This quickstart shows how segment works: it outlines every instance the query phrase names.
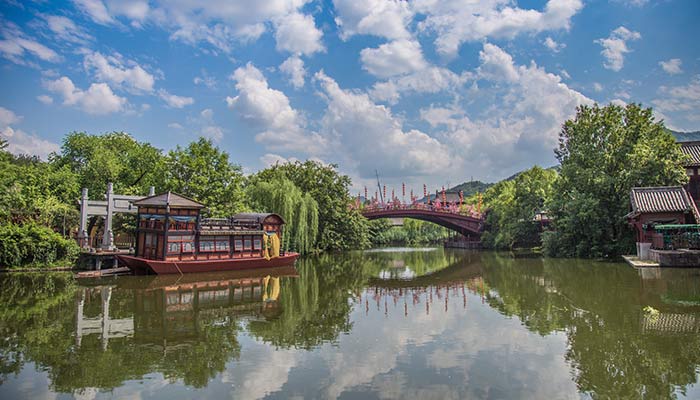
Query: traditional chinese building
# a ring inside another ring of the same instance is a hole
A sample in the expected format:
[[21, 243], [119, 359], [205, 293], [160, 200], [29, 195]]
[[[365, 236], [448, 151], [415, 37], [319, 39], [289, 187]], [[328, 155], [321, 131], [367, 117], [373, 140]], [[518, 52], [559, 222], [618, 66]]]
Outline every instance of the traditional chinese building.
[[683, 165], [689, 178], [689, 182], [684, 186], [689, 193], [693, 200], [697, 203], [700, 199], [700, 141], [692, 141], [688, 142], [680, 142], [682, 152], [688, 156], [688, 161]]
[[626, 216], [630, 225], [634, 226], [636, 233], [636, 242], [641, 243], [651, 243], [655, 234], [654, 226], [658, 225], [681, 224], [696, 224], [700, 219], [700, 215], [693, 200], [687, 190], [681, 186], [673, 186], [669, 187], [640, 187], [632, 188], [630, 196], [632, 211]]

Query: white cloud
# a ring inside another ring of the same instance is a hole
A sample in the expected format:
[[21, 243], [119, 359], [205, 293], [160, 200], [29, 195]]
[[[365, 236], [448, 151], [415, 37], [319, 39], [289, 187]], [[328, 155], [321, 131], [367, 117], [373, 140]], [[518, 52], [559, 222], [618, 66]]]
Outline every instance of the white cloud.
[[16, 64], [35, 66], [31, 61], [26, 60], [26, 56], [30, 54], [43, 61], [47, 61], [53, 63], [61, 61], [62, 58], [53, 50], [31, 38], [25, 35], [18, 26], [11, 22], [5, 22], [0, 24], [0, 34], [3, 38], [0, 42], [0, 52], [2, 56]]
[[3, 107], [0, 107], [0, 126], [5, 127], [9, 125], [15, 124], [21, 121], [22, 117], [18, 116], [13, 112]]
[[177, 123], [169, 123], [167, 126], [172, 129], [174, 129], [181, 130], [185, 128], [181, 125], [182, 124]]
[[547, 48], [556, 53], [557, 53], [566, 47], [566, 45], [562, 43], [558, 43], [551, 38], [552, 37], [547, 37], [543, 42], [543, 43]]
[[64, 76], [54, 81], [50, 81], [46, 83], [47, 89], [60, 95], [63, 99], [63, 105], [75, 106], [87, 113], [91, 114], [100, 115], [121, 111], [127, 106], [127, 100], [114, 94], [108, 84], [104, 83], [94, 83], [86, 90], [82, 90], [76, 87], [69, 78]]
[[661, 97], [653, 100], [652, 101], [657, 110], [664, 114], [667, 121], [680, 129], [693, 130], [697, 130], [700, 123], [700, 75], [695, 75], [687, 85], [675, 86], [661, 86], [658, 91]]
[[281, 72], [287, 75], [292, 86], [298, 89], [304, 86], [305, 82], [305, 77], [307, 72], [304, 67], [304, 63], [299, 56], [291, 56], [282, 63], [279, 68]]
[[37, 100], [44, 104], [49, 105], [53, 103], [53, 98], [47, 95], [39, 95], [38, 97], [37, 95]]
[[158, 95], [169, 107], [176, 108], [182, 108], [186, 106], [192, 105], [194, 103], [194, 99], [191, 97], [187, 97], [175, 95], [170, 93], [164, 89], [158, 90]]
[[16, 129], [9, 125], [18, 124], [23, 118], [17, 115], [13, 112], [3, 107], [0, 107], [0, 136], [7, 141], [8, 145], [7, 150], [14, 154], [24, 154], [35, 155], [45, 159], [52, 152], [56, 152], [61, 148], [58, 144], [42, 139], [34, 134], [29, 134], [19, 129]]
[[639, 32], [631, 31], [623, 26], [621, 26], [611, 32], [609, 38], [598, 39], [595, 42], [600, 44], [604, 49], [600, 52], [606, 60], [603, 65], [606, 68], [617, 72], [621, 70], [624, 64], [624, 55], [631, 51], [627, 46], [627, 41], [639, 40], [641, 36]]
[[503, 38], [510, 39], [522, 33], [535, 33], [552, 30], [569, 29], [571, 18], [582, 9], [583, 5], [582, 0], [549, 0], [546, 4], [543, 11], [519, 8], [511, 5], [510, 1], [494, 0], [473, 1], [469, 0], [418, 0], [415, 4], [416, 11], [425, 14], [427, 18], [419, 23], [419, 29], [434, 31], [438, 36], [435, 42], [438, 53], [451, 57], [456, 55], [462, 43], [477, 41], [489, 38]]
[[408, 75], [393, 78], [383, 82], [376, 83], [369, 91], [372, 99], [393, 104], [397, 102], [403, 93], [436, 93], [448, 90], [455, 91], [460, 89], [474, 75], [469, 72], [464, 72], [459, 75], [445, 68], [435, 67], [430, 67]]
[[292, 53], [309, 55], [321, 51], [325, 51], [321, 42], [322, 32], [316, 28], [312, 15], [306, 15], [299, 13], [292, 13], [276, 20], [275, 24], [276, 28], [275, 36], [277, 49], [283, 51], [288, 51]]
[[477, 69], [477, 77], [489, 83], [472, 95], [493, 105], [479, 111], [471, 111], [468, 101], [465, 105], [458, 103], [445, 106], [433, 106], [421, 110], [421, 117], [435, 129], [442, 129], [441, 140], [462, 153], [471, 155], [462, 166], [462, 170], [474, 170], [485, 171], [485, 179], [498, 179], [535, 164], [546, 165], [554, 162], [553, 151], [562, 123], [573, 116], [578, 105], [593, 103], [590, 99], [565, 85], [559, 76], [547, 72], [533, 62], [529, 65], [516, 65], [510, 55], [497, 46], [485, 43], [480, 55], [481, 64]]
[[76, 25], [73, 20], [64, 16], [39, 14], [46, 24], [46, 25], [53, 35], [58, 39], [69, 42], [83, 45], [95, 39], [90, 35], [81, 27]]
[[108, 11], [104, 3], [100, 0], [73, 0], [74, 3], [78, 9], [79, 9], [93, 20], [93, 22], [103, 25], [111, 24], [116, 22], [112, 17]]
[[679, 74], [683, 72], [681, 68], [682, 63], [681, 59], [676, 58], [670, 59], [666, 61], [660, 61], [659, 64], [665, 72], [671, 75]]
[[152, 92], [155, 80], [154, 76], [148, 72], [134, 61], [125, 60], [118, 54], [110, 56], [105, 56], [98, 52], [86, 54], [83, 64], [86, 71], [94, 73], [96, 78], [117, 85], [124, 85], [128, 88], [138, 91], [147, 92]]
[[270, 88], [267, 81], [262, 72], [250, 63], [245, 66], [237, 68], [230, 78], [236, 82], [237, 96], [225, 98], [229, 108], [236, 112], [238, 116], [257, 131], [256, 140], [261, 143], [267, 148], [277, 152], [294, 151], [309, 154], [318, 154], [324, 152], [325, 142], [318, 134], [307, 132], [305, 128], [305, 122], [296, 110], [292, 108], [287, 97], [283, 92]]
[[150, 11], [150, 7], [147, 0], [108, 0], [108, 7], [111, 14], [120, 15], [124, 16], [132, 20], [132, 25], [139, 26], [147, 17]]
[[373, 75], [382, 78], [386, 78], [409, 73], [421, 70], [427, 67], [428, 65], [423, 56], [420, 45], [417, 41], [411, 40], [396, 40], [381, 45], [377, 48], [366, 48], [361, 51], [360, 58], [364, 69]]
[[193, 83], [196, 85], [203, 85], [210, 89], [216, 89], [217, 85], [217, 79], [212, 76], [208, 74], [206, 70], [202, 69], [201, 74], [201, 76], [197, 76], [193, 79]]
[[598, 92], [602, 92], [603, 90], [603, 86], [599, 83], [594, 81], [593, 86], [594, 91]]
[[394, 117], [388, 108], [373, 103], [366, 94], [341, 89], [337, 83], [322, 72], [315, 74], [315, 80], [321, 85], [323, 96], [328, 105], [322, 120], [322, 135], [332, 140], [337, 156], [358, 171], [361, 177], [373, 176], [375, 169], [380, 169], [385, 177], [414, 177], [433, 173], [448, 167], [452, 161], [448, 147], [423, 132], [414, 129], [405, 131], [400, 121]]
[[337, 25], [341, 28], [341, 37], [344, 41], [357, 34], [364, 34], [373, 35], [390, 39], [406, 39], [411, 36], [406, 27], [413, 15], [408, 2], [385, 0], [334, 0], [333, 2], [338, 15], [335, 20]]

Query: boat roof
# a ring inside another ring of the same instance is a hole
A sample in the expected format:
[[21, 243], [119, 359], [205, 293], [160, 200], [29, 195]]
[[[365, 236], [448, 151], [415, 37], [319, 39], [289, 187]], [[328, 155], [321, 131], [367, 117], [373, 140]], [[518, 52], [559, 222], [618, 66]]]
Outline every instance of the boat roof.
[[158, 207], [164, 207], [169, 206], [172, 208], [183, 208], [200, 209], [205, 208], [205, 205], [190, 198], [170, 191], [145, 198], [133, 202], [134, 205], [141, 207], [145, 206]]
[[247, 220], [254, 221], [258, 223], [262, 223], [266, 219], [271, 216], [277, 217], [281, 220], [283, 224], [285, 223], [284, 219], [278, 214], [274, 213], [259, 213], [248, 212], [244, 213], [240, 213], [236, 214], [232, 217], [232, 220], [237, 221]]

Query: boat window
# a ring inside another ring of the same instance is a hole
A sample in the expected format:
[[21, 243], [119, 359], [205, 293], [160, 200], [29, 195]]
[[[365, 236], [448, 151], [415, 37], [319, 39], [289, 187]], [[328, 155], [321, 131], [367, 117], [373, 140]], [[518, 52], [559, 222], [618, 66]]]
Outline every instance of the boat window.
[[244, 240], [244, 249], [249, 250], [252, 248], [252, 241], [250, 237], [246, 237]]
[[260, 250], [262, 247], [262, 242], [260, 238], [255, 238], [253, 242], [253, 249], [258, 250]]
[[206, 241], [200, 241], [199, 246], [199, 251], [202, 252], [210, 252], [214, 251], [214, 241], [208, 240]]

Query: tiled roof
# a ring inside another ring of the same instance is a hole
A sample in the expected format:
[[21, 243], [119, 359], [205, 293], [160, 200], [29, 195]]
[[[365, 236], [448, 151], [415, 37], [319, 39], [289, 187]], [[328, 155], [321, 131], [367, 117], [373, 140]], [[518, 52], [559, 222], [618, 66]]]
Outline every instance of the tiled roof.
[[670, 187], [640, 187], [632, 188], [631, 195], [632, 213], [650, 213], [673, 212], [692, 212], [697, 222], [698, 218], [698, 212], [693, 201], [685, 189], [680, 186], [674, 186]]
[[246, 221], [253, 221], [257, 223], [261, 223], [270, 216], [277, 216], [284, 224], [284, 219], [280, 215], [273, 213], [239, 213], [230, 218], [235, 222]]
[[144, 198], [140, 200], [133, 202], [134, 205], [142, 207], [142, 206], [161, 207], [169, 206], [172, 208], [189, 208], [200, 209], [205, 207], [205, 205], [189, 198], [172, 192], [164, 193]]
[[684, 166], [700, 166], [700, 141], [694, 141], [692, 142], [687, 142], [681, 143], [681, 151], [686, 154], [690, 156], [690, 161], [684, 164]]

